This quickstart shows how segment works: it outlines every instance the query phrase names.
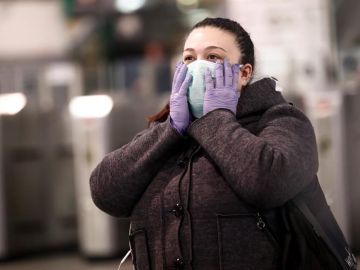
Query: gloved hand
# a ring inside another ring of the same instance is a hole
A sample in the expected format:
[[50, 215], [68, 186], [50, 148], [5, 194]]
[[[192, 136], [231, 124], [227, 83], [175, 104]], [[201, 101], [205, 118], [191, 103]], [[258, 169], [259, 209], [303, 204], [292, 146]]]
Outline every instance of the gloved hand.
[[237, 105], [240, 93], [237, 89], [238, 82], [239, 78], [240, 69], [240, 65], [236, 64], [232, 66], [226, 58], [224, 64], [216, 62], [216, 68], [215, 73], [216, 78], [215, 85], [213, 80], [211, 76], [211, 73], [208, 69], [205, 73], [205, 87], [206, 89], [204, 99], [204, 115], [213, 110], [220, 108], [228, 109], [229, 110], [236, 114]]
[[170, 98], [170, 122], [173, 127], [180, 133], [184, 135], [186, 133], [187, 129], [191, 122], [191, 116], [188, 105], [187, 94], [188, 88], [191, 82], [192, 78], [191, 74], [187, 73], [187, 65], [182, 62], [184, 61], [179, 61], [177, 65], [173, 80], [172, 86], [172, 90]]

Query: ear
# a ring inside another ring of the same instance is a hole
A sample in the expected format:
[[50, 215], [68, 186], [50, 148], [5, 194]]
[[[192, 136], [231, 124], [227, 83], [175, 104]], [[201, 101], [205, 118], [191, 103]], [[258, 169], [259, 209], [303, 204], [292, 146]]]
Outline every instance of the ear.
[[240, 70], [239, 83], [240, 88], [243, 89], [250, 81], [253, 73], [253, 69], [251, 64], [244, 64], [246, 65], [242, 66]]

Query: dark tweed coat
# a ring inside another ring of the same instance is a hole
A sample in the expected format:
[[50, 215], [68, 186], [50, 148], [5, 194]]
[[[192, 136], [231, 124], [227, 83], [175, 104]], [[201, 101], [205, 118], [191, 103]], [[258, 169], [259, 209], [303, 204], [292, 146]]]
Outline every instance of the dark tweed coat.
[[275, 81], [268, 77], [254, 83], [244, 90], [239, 100], [236, 116], [228, 110], [218, 109], [193, 122], [189, 128], [187, 137], [180, 135], [167, 121], [156, 124], [136, 136], [131, 142], [106, 156], [93, 172], [90, 181], [91, 190], [94, 202], [102, 210], [116, 217], [131, 217], [131, 227], [130, 242], [132, 247], [134, 263], [138, 270], [184, 269], [207, 270], [267, 270], [279, 268], [279, 256], [281, 252], [281, 235], [282, 228], [277, 208], [299, 193], [304, 187], [314, 180], [318, 167], [318, 161], [316, 143], [312, 125], [303, 113], [285, 101], [280, 92], [275, 91]]

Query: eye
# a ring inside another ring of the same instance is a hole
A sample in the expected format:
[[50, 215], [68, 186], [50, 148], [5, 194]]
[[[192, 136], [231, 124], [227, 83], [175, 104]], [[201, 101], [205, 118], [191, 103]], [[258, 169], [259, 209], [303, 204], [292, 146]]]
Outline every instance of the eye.
[[214, 54], [209, 54], [207, 58], [209, 61], [216, 62], [218, 60], [222, 60], [222, 57], [218, 56], [220, 55]]
[[189, 55], [185, 56], [183, 58], [184, 63], [187, 64], [195, 60], [196, 60], [193, 56]]

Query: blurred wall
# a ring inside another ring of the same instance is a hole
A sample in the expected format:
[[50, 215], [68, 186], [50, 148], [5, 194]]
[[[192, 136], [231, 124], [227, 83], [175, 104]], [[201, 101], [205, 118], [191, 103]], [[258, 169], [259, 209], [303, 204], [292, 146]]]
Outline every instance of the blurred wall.
[[52, 0], [42, 1], [44, 0], [37, 0], [15, 1], [0, 1], [0, 60], [29, 59], [27, 58], [37, 59], [41, 59], [49, 57], [57, 57], [61, 56], [65, 53], [68, 43], [65, 21], [62, 11], [60, 1]]

